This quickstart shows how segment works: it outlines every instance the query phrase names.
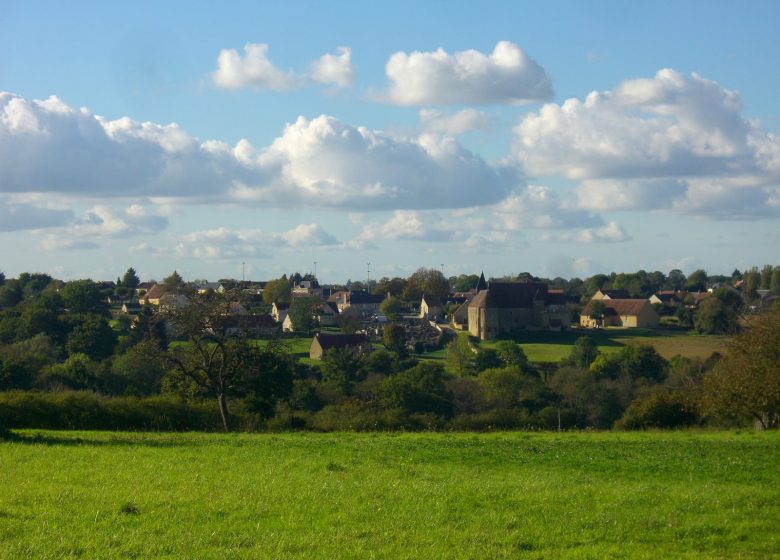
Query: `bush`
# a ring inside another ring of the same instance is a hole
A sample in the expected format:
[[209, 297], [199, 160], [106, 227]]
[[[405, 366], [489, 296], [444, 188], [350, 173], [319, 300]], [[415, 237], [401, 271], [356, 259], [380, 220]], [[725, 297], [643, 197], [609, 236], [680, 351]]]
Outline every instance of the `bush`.
[[657, 392], [644, 399], [633, 402], [627, 409], [622, 418], [615, 423], [614, 427], [618, 429], [632, 430], [654, 428], [673, 428], [689, 426], [698, 422], [698, 415], [688, 407], [683, 397], [675, 393]]
[[105, 397], [88, 392], [45, 393], [14, 391], [0, 394], [0, 424], [12, 428], [62, 429], [89, 430], [147, 430], [151, 431], [220, 430], [221, 422], [217, 407], [211, 402], [199, 402], [189, 403], [172, 397], [155, 397], [144, 399], [133, 397]]

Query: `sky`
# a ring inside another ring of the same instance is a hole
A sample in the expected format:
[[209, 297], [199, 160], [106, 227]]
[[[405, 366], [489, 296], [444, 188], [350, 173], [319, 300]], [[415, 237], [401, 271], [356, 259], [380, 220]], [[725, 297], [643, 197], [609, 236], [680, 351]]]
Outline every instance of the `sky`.
[[777, 1], [600, 2], [229, 2], [51, 2], [4, 0], [0, 23], [0, 268], [10, 278], [22, 272], [46, 272], [58, 278], [114, 279], [132, 265], [143, 279], [161, 279], [176, 270], [187, 279], [242, 278], [264, 281], [290, 272], [315, 272], [323, 283], [408, 275], [420, 267], [443, 269], [446, 276], [484, 272], [488, 277], [527, 272], [541, 276], [585, 277], [598, 273], [703, 268], [713, 274], [780, 262], [780, 42], [776, 30], [780, 9]]

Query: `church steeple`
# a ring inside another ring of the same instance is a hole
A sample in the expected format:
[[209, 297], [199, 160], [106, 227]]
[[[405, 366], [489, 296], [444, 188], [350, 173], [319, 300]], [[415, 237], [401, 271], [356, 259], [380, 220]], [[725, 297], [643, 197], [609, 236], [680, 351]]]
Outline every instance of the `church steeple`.
[[476, 286], [476, 293], [478, 293], [483, 290], [487, 289], [487, 283], [485, 279], [484, 272], [482, 271], [479, 279]]

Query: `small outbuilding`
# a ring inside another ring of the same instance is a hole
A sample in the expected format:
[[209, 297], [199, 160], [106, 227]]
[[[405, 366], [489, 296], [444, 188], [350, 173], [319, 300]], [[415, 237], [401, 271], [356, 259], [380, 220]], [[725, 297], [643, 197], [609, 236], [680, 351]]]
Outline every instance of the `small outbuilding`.
[[371, 349], [370, 338], [364, 334], [318, 333], [314, 335], [310, 348], [310, 359], [321, 359], [328, 350], [335, 349], [351, 348], [361, 352], [368, 353]]

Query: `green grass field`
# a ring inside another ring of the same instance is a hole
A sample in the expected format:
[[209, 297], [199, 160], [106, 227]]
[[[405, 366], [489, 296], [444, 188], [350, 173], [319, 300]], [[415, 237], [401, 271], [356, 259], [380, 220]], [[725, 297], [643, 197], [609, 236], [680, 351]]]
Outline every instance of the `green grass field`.
[[[606, 353], [614, 352], [627, 345], [640, 344], [651, 344], [664, 358], [669, 359], [679, 354], [686, 357], [707, 359], [714, 351], [722, 352], [728, 340], [727, 336], [713, 335], [700, 335], [686, 331], [667, 329], [626, 329], [611, 328], [607, 329], [573, 329], [565, 332], [527, 331], [514, 338], [523, 348], [530, 361], [535, 362], [557, 362], [569, 355], [572, 345], [577, 338], [584, 335], [592, 337], [598, 345], [601, 352]], [[492, 347], [496, 341], [481, 342], [482, 347]]]
[[779, 558], [780, 552], [780, 433], [727, 432], [526, 434], [284, 434], [280, 435], [150, 434], [27, 431], [16, 441], [0, 443], [0, 558], [649, 558]]

